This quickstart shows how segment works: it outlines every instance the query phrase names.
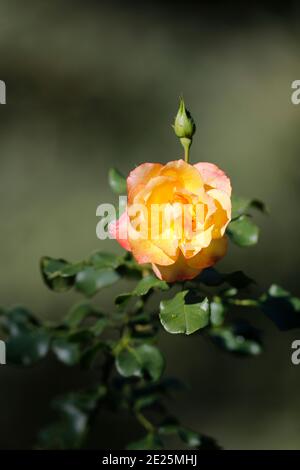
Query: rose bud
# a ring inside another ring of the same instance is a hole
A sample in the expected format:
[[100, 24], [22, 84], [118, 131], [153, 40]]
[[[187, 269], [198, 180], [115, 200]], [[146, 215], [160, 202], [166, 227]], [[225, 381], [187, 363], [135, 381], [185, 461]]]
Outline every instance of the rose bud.
[[196, 126], [194, 121], [189, 111], [185, 107], [183, 98], [180, 98], [180, 103], [177, 115], [176, 116], [175, 121], [173, 126], [176, 136], [180, 138], [187, 138], [192, 139], [193, 136], [196, 130]]
[[179, 137], [181, 143], [184, 148], [185, 156], [185, 160], [188, 164], [189, 158], [189, 150], [192, 143], [192, 139], [194, 134], [196, 130], [196, 126], [194, 121], [189, 111], [185, 107], [183, 98], [180, 98], [180, 103], [178, 112], [173, 126], [176, 136]]

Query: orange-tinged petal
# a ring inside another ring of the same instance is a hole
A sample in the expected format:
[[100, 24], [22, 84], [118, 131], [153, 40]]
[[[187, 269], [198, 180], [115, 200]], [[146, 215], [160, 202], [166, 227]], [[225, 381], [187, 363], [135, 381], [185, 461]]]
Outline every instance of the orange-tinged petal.
[[146, 239], [148, 240], [142, 239], [134, 239], [130, 238], [129, 241], [130, 245], [133, 255], [139, 264], [150, 263], [155, 263], [163, 265], [168, 265], [173, 264], [177, 257], [177, 252], [174, 257], [169, 256], [168, 254], [155, 244], [154, 244], [152, 240]]
[[186, 260], [187, 264], [192, 268], [201, 270], [208, 267], [213, 265], [222, 258], [226, 254], [228, 241], [226, 236], [218, 239], [213, 239], [208, 247], [204, 248], [195, 256]]
[[212, 234], [214, 227], [210, 226], [208, 229], [201, 231], [197, 234], [189, 241], [184, 242], [180, 246], [180, 248], [185, 258], [187, 259], [191, 258], [195, 256], [204, 248], [209, 246], [212, 240]]
[[195, 277], [200, 273], [201, 269], [190, 267], [186, 262], [184, 255], [180, 254], [175, 263], [171, 264], [173, 265], [164, 266], [157, 264], [152, 265], [153, 270], [158, 278], [165, 281], [170, 282], [181, 281], [191, 279]]
[[168, 163], [160, 170], [160, 175], [168, 176], [176, 178], [178, 186], [195, 194], [199, 195], [204, 194], [203, 180], [201, 176], [199, 171], [193, 166], [180, 159]]
[[225, 192], [230, 196], [231, 194], [231, 184], [229, 179], [225, 173], [219, 168], [214, 164], [207, 162], [200, 162], [194, 165], [194, 166], [200, 173], [206, 186], [210, 186], [214, 188], [219, 189]]
[[128, 201], [131, 202], [136, 194], [138, 194], [140, 191], [147, 183], [153, 177], [158, 175], [163, 165], [159, 163], [145, 163], [138, 166], [138, 167], [131, 171], [127, 179], [127, 183]]
[[227, 193], [221, 190], [215, 189], [211, 189], [207, 191], [207, 194], [214, 199], [218, 201], [227, 213], [229, 219], [231, 216], [231, 202], [230, 198]]
[[207, 194], [215, 200], [216, 212], [211, 216], [213, 221], [214, 227], [213, 238], [218, 238], [224, 235], [226, 227], [230, 221], [231, 217], [231, 201], [229, 196], [224, 191], [215, 189], [208, 190]]
[[136, 196], [136, 199], [139, 201], [143, 200], [149, 204], [159, 204], [168, 202], [173, 196], [174, 192], [174, 188], [176, 180], [171, 177], [163, 176], [159, 175], [151, 178], [148, 182], [140, 191]]
[[162, 266], [157, 264], [153, 264], [152, 267], [158, 278], [170, 282], [180, 281], [192, 279], [201, 273], [202, 270], [213, 265], [218, 261], [226, 254], [227, 246], [227, 238], [223, 237], [222, 239], [212, 240], [211, 244], [206, 248], [202, 249], [196, 256], [187, 260], [181, 253], [174, 264], [167, 266]]
[[111, 222], [108, 227], [108, 230], [112, 238], [115, 238], [124, 249], [128, 251], [132, 251], [128, 240], [128, 232], [127, 228], [128, 228], [129, 219], [126, 210], [120, 217], [119, 219]]
[[177, 238], [171, 233], [169, 233], [169, 238], [167, 238], [168, 233], [171, 230], [167, 230], [169, 231], [164, 232], [159, 239], [154, 239], [152, 240], [153, 244], [159, 248], [168, 256], [173, 259], [177, 257], [178, 247], [179, 243]]

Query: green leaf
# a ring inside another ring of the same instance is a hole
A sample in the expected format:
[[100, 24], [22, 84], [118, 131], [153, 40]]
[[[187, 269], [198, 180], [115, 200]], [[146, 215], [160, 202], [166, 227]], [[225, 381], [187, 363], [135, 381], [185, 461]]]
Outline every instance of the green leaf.
[[49, 332], [40, 326], [37, 321], [29, 311], [21, 307], [15, 307], [14, 309], [4, 312], [1, 317], [0, 323], [5, 332], [8, 333], [8, 337], [6, 341], [6, 346], [7, 362], [18, 365], [30, 365], [45, 357], [48, 352], [51, 337]]
[[141, 365], [137, 356], [135, 350], [122, 349], [119, 353], [116, 358], [116, 366], [117, 370], [122, 377], [141, 376]]
[[120, 305], [128, 301], [132, 297], [136, 296], [138, 297], [146, 295], [153, 289], [159, 289], [164, 291], [169, 289], [168, 284], [164, 281], [160, 280], [156, 277], [152, 275], [149, 275], [140, 280], [140, 281], [132, 292], [128, 293], [122, 294], [116, 297], [115, 303]]
[[178, 431], [178, 433], [183, 442], [187, 444], [188, 446], [192, 447], [196, 447], [200, 445], [201, 443], [201, 437], [198, 433], [186, 428], [182, 427], [180, 427]]
[[75, 285], [77, 290], [83, 293], [87, 296], [92, 296], [103, 287], [110, 285], [118, 280], [120, 276], [116, 270], [121, 264], [125, 262], [124, 258], [122, 257], [107, 253], [97, 252], [90, 257], [88, 263], [84, 262], [72, 264], [62, 259], [56, 259], [48, 257], [43, 257], [41, 261], [41, 270], [45, 281], [49, 288], [57, 292], [65, 292]]
[[89, 260], [89, 263], [93, 265], [93, 267], [99, 269], [108, 268], [117, 269], [124, 261], [124, 257], [116, 255], [116, 254], [105, 252], [96, 252], [91, 255], [91, 256]]
[[176, 434], [178, 434], [180, 427], [180, 425], [177, 419], [171, 418], [167, 418], [161, 423], [158, 429], [159, 434], [163, 436], [168, 436]]
[[103, 316], [103, 317], [98, 319], [90, 328], [90, 331], [96, 336], [100, 336], [103, 332], [106, 327], [109, 323], [109, 321], [107, 317]]
[[76, 272], [77, 268], [72, 270], [71, 269], [72, 265], [65, 260], [61, 259], [56, 259], [44, 256], [40, 262], [40, 267], [43, 278], [46, 285], [52, 290], [56, 292], [64, 292], [70, 290], [74, 284]]
[[52, 406], [58, 413], [60, 417], [59, 421], [55, 422], [40, 432], [39, 437], [39, 443], [42, 448], [55, 449], [78, 449], [82, 447], [87, 434], [89, 422], [91, 414], [96, 408], [98, 404], [105, 396], [107, 391], [104, 385], [90, 391], [84, 392], [71, 393], [54, 400]]
[[109, 184], [112, 190], [117, 194], [125, 194], [127, 190], [127, 186], [125, 177], [116, 169], [112, 167], [109, 171], [108, 180], [109, 178]]
[[70, 277], [75, 275], [82, 270], [83, 270], [86, 265], [86, 263], [84, 262], [78, 262], [80, 263], [76, 263], [70, 264], [72, 263], [67, 264], [61, 271], [61, 275], [64, 277]]
[[106, 326], [108, 325], [109, 321], [106, 315], [96, 309], [93, 305], [86, 303], [79, 303], [72, 307], [63, 323], [70, 329], [70, 333], [77, 331], [78, 327], [88, 318], [90, 325], [90, 320], [94, 319], [94, 323], [87, 328], [93, 335], [97, 336], [101, 334]]
[[221, 291], [222, 296], [225, 298], [230, 298], [235, 297], [238, 293], [238, 289], [233, 287], [231, 288], [225, 289]]
[[210, 321], [213, 326], [221, 326], [224, 322], [225, 315], [226, 311], [226, 309], [222, 301], [219, 297], [214, 297], [212, 301], [210, 303]]
[[126, 446], [127, 451], [128, 450], [159, 450], [163, 448], [163, 446], [162, 442], [159, 437], [155, 434], [153, 433], [149, 433], [143, 438], [137, 441], [131, 443]]
[[84, 344], [84, 343], [89, 342], [93, 339], [92, 338], [93, 335], [90, 328], [88, 327], [82, 327], [77, 329], [64, 332], [63, 336], [58, 336], [58, 339], [63, 339], [72, 343]]
[[279, 329], [283, 331], [295, 328], [300, 328], [300, 298], [294, 296], [289, 292], [274, 283], [270, 287], [267, 293], [263, 295], [260, 299], [261, 306], [264, 313], [276, 324]]
[[116, 360], [116, 367], [121, 376], [128, 377], [135, 376], [139, 377], [145, 375], [151, 378], [151, 380], [156, 381], [160, 378], [164, 368], [164, 359], [160, 351], [154, 346], [147, 344], [143, 344], [137, 347], [128, 346], [120, 351], [117, 355]]
[[229, 327], [225, 327], [213, 328], [210, 332], [211, 337], [218, 346], [227, 351], [233, 353], [241, 355], [249, 355], [254, 356], [259, 355], [262, 351], [262, 347], [258, 338], [257, 330], [251, 327], [245, 321]]
[[150, 275], [148, 275], [141, 280], [133, 291], [134, 295], [138, 296], [142, 296], [147, 294], [151, 289], [157, 288], [161, 290], [168, 290], [169, 288], [168, 284], [164, 281], [160, 280], [154, 276]]
[[110, 351], [110, 348], [107, 341], [102, 341], [96, 340], [98, 341], [94, 343], [83, 351], [80, 358], [80, 365], [81, 365], [85, 368], [89, 369], [93, 367], [99, 356], [99, 353], [104, 351], [106, 352]]
[[130, 293], [122, 293], [124, 294], [119, 294], [115, 299], [115, 304], [120, 306], [124, 306], [132, 297], [132, 294]]
[[185, 304], [185, 298], [188, 292], [189, 291], [184, 291], [177, 294], [173, 299], [160, 302], [160, 319], [163, 326], [168, 333], [184, 333], [188, 335], [193, 333], [198, 330], [205, 327], [209, 321], [209, 304], [207, 298], [200, 303], [190, 304]]
[[152, 345], [148, 344], [143, 344], [136, 349], [137, 354], [139, 358], [139, 361], [141, 365], [142, 372], [147, 373], [153, 381], [157, 381], [161, 377], [164, 367], [165, 362], [163, 357], [159, 349]]
[[231, 221], [227, 229], [227, 232], [231, 240], [236, 244], [241, 247], [246, 247], [254, 245], [258, 242], [259, 230], [258, 228], [248, 216], [242, 214], [238, 219]]
[[73, 392], [69, 393], [61, 397], [55, 399], [52, 403], [53, 408], [64, 413], [68, 415], [72, 413], [72, 408], [77, 408], [84, 412], [88, 412], [94, 410], [97, 403], [100, 399], [104, 398], [107, 392], [107, 388], [103, 385], [100, 385], [87, 391]]
[[66, 317], [64, 322], [66, 325], [72, 329], [76, 328], [82, 323], [84, 319], [91, 315], [92, 315], [96, 312], [94, 308], [94, 307], [87, 303], [80, 303], [73, 306]]
[[185, 427], [181, 426], [177, 420], [171, 418], [167, 420], [161, 424], [158, 431], [160, 435], [165, 436], [176, 435], [189, 447], [196, 448], [200, 450], [216, 450], [221, 448], [214, 439], [205, 435], [199, 433]]
[[136, 399], [134, 405], [134, 409], [137, 411], [139, 411], [145, 408], [149, 408], [150, 407], [159, 401], [160, 398], [158, 393], [151, 393], [153, 394], [144, 395]]
[[59, 360], [65, 364], [70, 366], [74, 365], [79, 362], [80, 358], [80, 344], [72, 342], [65, 338], [58, 338], [53, 341], [52, 345], [52, 349], [54, 353]]
[[196, 448], [200, 450], [219, 450], [223, 449], [221, 447], [214, 438], [202, 434], [198, 434], [200, 442], [196, 447]]
[[81, 434], [75, 433], [72, 425], [70, 425], [68, 419], [62, 419], [62, 420], [52, 423], [40, 431], [38, 435], [38, 447], [42, 449], [53, 449], [57, 450], [72, 449], [76, 449], [80, 448], [83, 443], [84, 438]]
[[109, 268], [105, 269], [96, 269], [92, 267], [88, 267], [79, 272], [76, 277], [76, 289], [81, 292], [88, 297], [92, 296], [98, 292], [102, 288], [110, 285], [118, 281], [120, 277], [118, 273], [112, 269]]
[[199, 282], [212, 287], [219, 286], [224, 283], [228, 283], [233, 287], [239, 289], [243, 289], [256, 282], [249, 277], [242, 271], [237, 271], [230, 273], [219, 273], [216, 269], [212, 268], [207, 268], [195, 279]]
[[130, 279], [139, 280], [142, 278], [143, 268], [144, 270], [145, 266], [140, 265], [136, 262], [131, 253], [127, 252], [126, 253], [123, 257], [123, 262], [119, 265], [118, 270], [117, 268], [119, 274], [123, 277]]
[[9, 310], [2, 310], [0, 319], [1, 323], [5, 329], [10, 335], [14, 336], [18, 334], [26, 328], [38, 326], [38, 321], [33, 315], [33, 314], [23, 307], [17, 306]]
[[281, 297], [286, 298], [286, 297], [290, 298], [291, 296], [290, 292], [289, 292], [283, 288], [278, 285], [274, 284], [272, 284], [269, 289], [268, 292], [268, 294], [272, 297], [283, 298]]
[[40, 328], [32, 331], [26, 330], [19, 334], [11, 337], [6, 341], [7, 361], [8, 363], [30, 365], [45, 357], [48, 352], [49, 348], [50, 337], [47, 332]]
[[247, 198], [239, 197], [235, 195], [232, 195], [231, 199], [232, 203], [232, 217], [233, 219], [240, 216], [241, 215], [246, 215], [248, 210], [253, 208], [259, 210], [259, 211], [264, 213], [268, 213], [268, 211], [265, 204], [261, 201], [257, 199], [251, 199]]

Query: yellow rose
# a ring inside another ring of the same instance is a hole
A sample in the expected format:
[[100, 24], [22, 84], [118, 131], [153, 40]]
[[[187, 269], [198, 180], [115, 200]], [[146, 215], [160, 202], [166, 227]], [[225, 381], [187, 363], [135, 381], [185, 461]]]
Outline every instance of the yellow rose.
[[225, 230], [231, 218], [231, 186], [229, 178], [214, 164], [203, 162], [191, 165], [182, 160], [175, 160], [164, 165], [157, 163], [145, 163], [139, 166], [130, 173], [127, 179], [128, 202], [126, 211], [119, 219], [110, 225], [110, 232], [124, 248], [131, 252], [139, 264], [151, 263], [156, 276], [169, 282], [180, 281], [194, 278], [205, 268], [213, 265], [226, 254], [227, 242]]

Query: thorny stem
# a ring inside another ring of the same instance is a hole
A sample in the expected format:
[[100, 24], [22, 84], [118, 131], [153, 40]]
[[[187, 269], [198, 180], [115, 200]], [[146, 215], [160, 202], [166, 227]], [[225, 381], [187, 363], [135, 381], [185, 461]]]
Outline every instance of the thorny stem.
[[151, 422], [139, 411], [135, 412], [135, 414], [138, 421], [148, 432], [153, 433], [155, 432], [155, 428]]
[[252, 307], [256, 307], [260, 305], [260, 302], [256, 300], [252, 299], [230, 299], [227, 301], [231, 304], [239, 306]]
[[[105, 359], [103, 366], [102, 373], [102, 379], [101, 384], [105, 384], [108, 387], [114, 364], [114, 359], [112, 355], [108, 354]], [[88, 419], [89, 425], [91, 428], [93, 426], [96, 420], [98, 412], [102, 405], [102, 399], [98, 400], [97, 404], [95, 408], [90, 414]]]

